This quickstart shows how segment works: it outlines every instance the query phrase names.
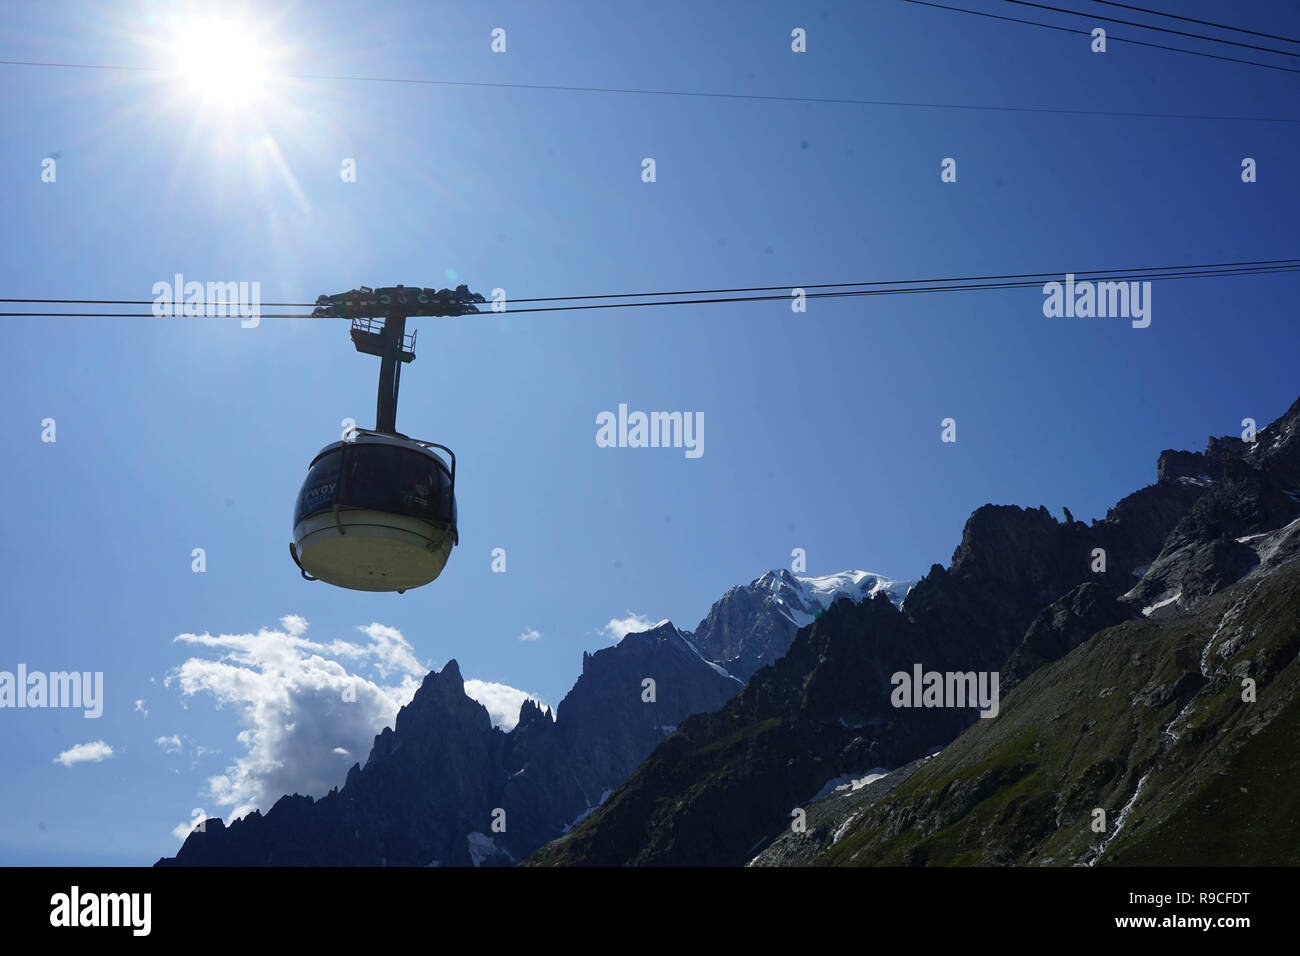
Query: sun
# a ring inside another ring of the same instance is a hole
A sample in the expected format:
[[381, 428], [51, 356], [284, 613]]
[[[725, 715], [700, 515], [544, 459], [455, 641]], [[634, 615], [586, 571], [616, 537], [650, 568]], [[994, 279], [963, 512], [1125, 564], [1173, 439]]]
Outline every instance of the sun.
[[208, 104], [230, 109], [254, 106], [266, 95], [269, 50], [254, 29], [236, 20], [196, 17], [177, 27], [171, 46], [175, 73], [185, 90]]

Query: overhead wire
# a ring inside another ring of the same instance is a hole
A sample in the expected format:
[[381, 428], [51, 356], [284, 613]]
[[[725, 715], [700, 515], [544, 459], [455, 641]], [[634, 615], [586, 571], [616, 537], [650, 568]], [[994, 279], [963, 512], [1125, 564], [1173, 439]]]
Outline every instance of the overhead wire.
[[[467, 315], [501, 315], [634, 307], [788, 300], [796, 289], [803, 289], [805, 298], [834, 298], [881, 295], [920, 294], [931, 292], [1026, 288], [1062, 278], [1062, 271], [954, 278], [897, 280], [646, 293], [629, 293], [506, 300], [503, 311], [487, 309]], [[1300, 272], [1300, 258], [1215, 264], [1211, 266], [1169, 266], [1119, 269], [1079, 270], [1068, 273], [1080, 281], [1130, 281], [1272, 274]], [[16, 311], [0, 313], [3, 317], [40, 317], [201, 318], [207, 316], [157, 316], [153, 313]], [[34, 299], [0, 298], [0, 303], [153, 305], [155, 300], [67, 299]], [[515, 302], [583, 302], [590, 299], [641, 298], [707, 294], [708, 298], [680, 299], [656, 298], [652, 301], [594, 303], [515, 309]], [[315, 303], [259, 303], [259, 308], [304, 308]], [[351, 318], [347, 316], [327, 317], [273, 313], [258, 318]], [[733, 292], [777, 292], [781, 294], [734, 296]], [[168, 303], [169, 307], [184, 309], [184, 303]], [[808, 292], [807, 289], [834, 289], [839, 291]], [[251, 317], [233, 314], [219, 317], [232, 318]], [[220, 303], [226, 312], [231, 304]]]
[[1251, 30], [1217, 23], [1210, 21], [1183, 16], [1122, 3], [1111, 0], [1091, 0], [1091, 2], [1136, 11], [1180, 21], [1189, 22], [1235, 32], [1288, 42], [1300, 44], [1300, 40], [1294, 38]]
[[[831, 288], [865, 286], [900, 285], [919, 283], [960, 283], [1012, 279], [1052, 278], [1059, 273], [1048, 272], [892, 280], [882, 280], [812, 284], [788, 284], [759, 287], [744, 287], [653, 292], [594, 294], [527, 298], [511, 297], [511, 302], [533, 302], [685, 295], [705, 295], [783, 290], [793, 288]], [[1164, 272], [1178, 270], [1211, 270], [1300, 264], [1300, 259], [1281, 259], [1097, 269], [1075, 269], [1072, 274], [1085, 275]], [[33, 298], [0, 298], [0, 303], [100, 304], [151, 305], [157, 300], [147, 299]], [[315, 307], [319, 302], [287, 302], [283, 303], [261, 303], [268, 307]]]
[[1038, 3], [1031, 0], [1002, 0], [1006, 3], [1076, 16], [1094, 20], [1131, 26], [1169, 34], [1250, 49], [1290, 57], [1297, 56], [1296, 51], [1286, 51], [1257, 45], [1178, 30], [1166, 27], [1104, 16], [1087, 11], [1081, 11]]
[[[921, 109], [1118, 117], [1148, 119], [1169, 119], [1300, 124], [1300, 118], [1192, 113], [1101, 110], [889, 100], [675, 90], [642, 89], [497, 82], [444, 80], [425, 78], [387, 77], [337, 74], [286, 73], [274, 75], [289, 79], [427, 85], [635, 95], [690, 97], [774, 102], [811, 103]], [[14, 66], [147, 72], [164, 72], [154, 67], [43, 61], [0, 60], [0, 66]], [[1046, 27], [1034, 21], [1005, 17], [994, 18]], [[933, 4], [923, 4], [961, 12], [975, 12]], [[1051, 27], [1077, 34], [1085, 32], [1062, 27]], [[922, 0], [905, 0], [918, 4]]]
[[[1233, 57], [1202, 51], [1193, 50], [1108, 34], [1107, 39], [1135, 45], [1192, 55], [1279, 71], [1300, 74], [1300, 69]], [[977, 16], [1008, 22], [1030, 25], [1052, 30], [1091, 37], [1090, 31], [1036, 21], [936, 3], [925, 0], [902, 0], [906, 3]]]

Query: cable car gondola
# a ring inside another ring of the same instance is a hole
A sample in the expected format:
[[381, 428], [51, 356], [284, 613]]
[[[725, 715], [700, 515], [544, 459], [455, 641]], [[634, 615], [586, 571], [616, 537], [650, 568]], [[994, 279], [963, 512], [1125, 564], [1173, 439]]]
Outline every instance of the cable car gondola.
[[463, 286], [438, 292], [400, 286], [375, 290], [364, 286], [345, 294], [320, 297], [314, 315], [351, 317], [351, 336], [358, 351], [382, 357], [376, 430], [351, 428], [343, 440], [325, 446], [311, 461], [295, 506], [290, 554], [304, 578], [354, 590], [403, 592], [432, 582], [440, 575], [458, 538], [455, 492], [456, 457], [447, 446], [411, 438], [394, 429], [401, 364], [413, 361], [415, 336], [404, 333], [407, 315], [458, 315], [478, 311], [473, 303], [486, 301]]
[[[430, 583], [440, 575], [458, 539], [455, 491], [455, 455], [444, 446], [396, 435], [357, 429], [353, 438], [325, 446], [312, 461], [295, 509], [292, 552], [303, 574], [335, 586], [364, 591], [403, 591]], [[434, 449], [446, 452], [446, 459]]]

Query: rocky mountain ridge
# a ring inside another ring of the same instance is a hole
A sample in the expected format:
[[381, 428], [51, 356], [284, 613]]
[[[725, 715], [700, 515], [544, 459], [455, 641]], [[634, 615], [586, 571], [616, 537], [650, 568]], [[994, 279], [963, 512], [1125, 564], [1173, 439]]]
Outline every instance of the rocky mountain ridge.
[[[219, 819], [208, 819], [202, 832], [191, 832], [175, 858], [160, 860], [160, 865], [500, 865], [518, 860], [597, 805], [677, 723], [696, 711], [715, 709], [741, 688], [741, 683], [701, 657], [686, 638], [667, 622], [649, 631], [628, 635], [616, 646], [584, 654], [582, 674], [552, 716], [530, 700], [524, 701], [516, 726], [508, 733], [493, 725], [485, 707], [468, 696], [456, 660], [427, 675], [411, 701], [399, 711], [393, 726], [377, 734], [366, 764], [352, 766], [343, 785], [318, 800], [302, 795], [283, 796], [265, 815], [257, 811], [227, 826]], [[644, 679], [654, 679], [654, 700], [644, 700]]]
[[[971, 514], [948, 569], [936, 565], [909, 593], [901, 611], [880, 598], [856, 607], [842, 601], [799, 632], [785, 657], [755, 673], [744, 690], [719, 711], [687, 720], [582, 824], [529, 858], [534, 864], [742, 864], [773, 839], [790, 846], [790, 817], [831, 779], [873, 768], [901, 768], [942, 749], [898, 789], [894, 815], [858, 825], [860, 833], [906, 832], [927, 806], [925, 783], [962, 752], [951, 741], [996, 739], [1011, 717], [983, 720], [960, 708], [900, 709], [890, 701], [890, 676], [919, 664], [937, 671], [1009, 673], [1012, 701], [1036, 701], [1023, 711], [1069, 744], [1090, 733], [1085, 751], [1101, 776], [1074, 782], [1089, 799], [1134, 799], [1137, 767], [1152, 768], [1148, 756], [1130, 764], [1135, 739], [1122, 732], [1125, 718], [1119, 711], [1074, 726], [1063, 699], [1087, 692], [1108, 697], [1094, 672], [1070, 672], [1070, 679], [1049, 686], [1040, 683], [1109, 646], [1098, 634], [1127, 635], [1157, 633], [1152, 646], [1181, 663], [1193, 645], [1202, 656], [1213, 650], [1203, 637], [1177, 643], [1164, 629], [1167, 615], [1213, 614], [1227, 586], [1255, 587], [1259, 577], [1282, 589], [1260, 653], [1275, 663], [1292, 654], [1284, 576], [1300, 543], [1295, 516], [1300, 507], [1300, 405], [1299, 400], [1280, 419], [1259, 432], [1255, 442], [1212, 438], [1204, 454], [1164, 451], [1157, 465], [1157, 482], [1120, 500], [1101, 522], [1056, 521], [1046, 510], [987, 505]], [[938, 832], [995, 794], [1015, 795], [1033, 760], [1013, 748], [1011, 757], [962, 782], [930, 827]], [[1155, 670], [1133, 694], [1152, 709], [1184, 708], [1210, 674], [1178, 670], [1162, 657], [1132, 656]], [[981, 857], [985, 862], [1023, 862], [1034, 845], [1014, 843], [1018, 818], [1007, 811], [1005, 853]], [[898, 856], [892, 843], [853, 862], [938, 860], [928, 848]], [[1274, 713], [1290, 713], [1290, 685], [1284, 679]], [[1063, 812], [1059, 796], [1047, 789], [1034, 798]], [[989, 833], [967, 830], [961, 839], [973, 845]], [[973, 859], [948, 852], [950, 863]], [[1110, 807], [1116, 821], [1124, 805]]]

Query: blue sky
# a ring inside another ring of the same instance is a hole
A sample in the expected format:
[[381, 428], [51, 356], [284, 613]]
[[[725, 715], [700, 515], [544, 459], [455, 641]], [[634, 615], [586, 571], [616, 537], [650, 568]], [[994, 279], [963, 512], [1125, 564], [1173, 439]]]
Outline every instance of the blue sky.
[[[398, 597], [304, 583], [286, 554], [293, 503], [312, 455], [340, 435], [344, 417], [372, 426], [378, 360], [355, 353], [341, 321], [264, 318], [255, 329], [227, 319], [6, 318], [0, 394], [9, 418], [7, 467], [0, 471], [4, 628], [0, 669], [103, 671], [104, 715], [91, 721], [73, 710], [0, 710], [0, 863], [149, 863], [180, 845], [172, 830], [197, 807], [221, 816], [265, 794], [342, 778], [422, 670], [457, 658], [464, 674], [558, 702], [579, 673], [582, 652], [610, 645], [609, 621], [638, 615], [692, 629], [719, 595], [806, 550], [810, 574], [858, 568], [909, 579], [949, 560], [969, 511], [987, 502], [1047, 507], [1088, 521], [1154, 477], [1157, 453], [1272, 421], [1297, 398], [1294, 276], [1156, 281], [1149, 329], [1118, 319], [1045, 319], [1041, 289], [812, 300], [803, 315], [780, 302], [419, 319], [419, 354], [403, 376], [398, 428], [457, 451], [461, 543], [436, 583]], [[137, 72], [2, 65], [3, 296], [149, 299], [158, 280], [259, 281], [262, 301], [300, 302], [367, 283], [504, 288], [508, 298], [826, 283], [1275, 259], [1295, 256], [1300, 124], [916, 108], [300, 78], [312, 74], [1233, 116], [1294, 116], [1300, 76], [1122, 44], [1093, 55], [1082, 37], [886, 0], [855, 4], [428, 4], [263, 3], [221, 14], [250, 26], [273, 74], [253, 106], [219, 107], [166, 71], [183, 4], [9, 2], [0, 36], [0, 59], [151, 67]], [[619, 407], [703, 413], [705, 452], [596, 447], [596, 415]], [[1188, 0], [1179, 14], [1300, 36], [1295, 5], [1262, 2], [1241, 10]], [[367, 702], [340, 724], [320, 706], [341, 669], [370, 681]], [[1073, 25], [1073, 18], [972, 0], [968, 7]], [[74, 746], [101, 740], [108, 759], [54, 762]], [[1257, 160], [1258, 183], [1241, 183], [1241, 158]], [[42, 159], [57, 152], [56, 182], [42, 182]], [[957, 419], [957, 443], [939, 441], [943, 418]], [[792, 28], [807, 29], [807, 53], [790, 51]], [[957, 183], [939, 181], [944, 157], [957, 159]], [[491, 550], [506, 549], [507, 573], [491, 573]], [[507, 52], [489, 51], [494, 27], [506, 29]], [[657, 181], [642, 182], [642, 158], [655, 159]], [[192, 572], [192, 548], [205, 549], [206, 571]], [[43, 419], [55, 419], [57, 441], [41, 441]]]

